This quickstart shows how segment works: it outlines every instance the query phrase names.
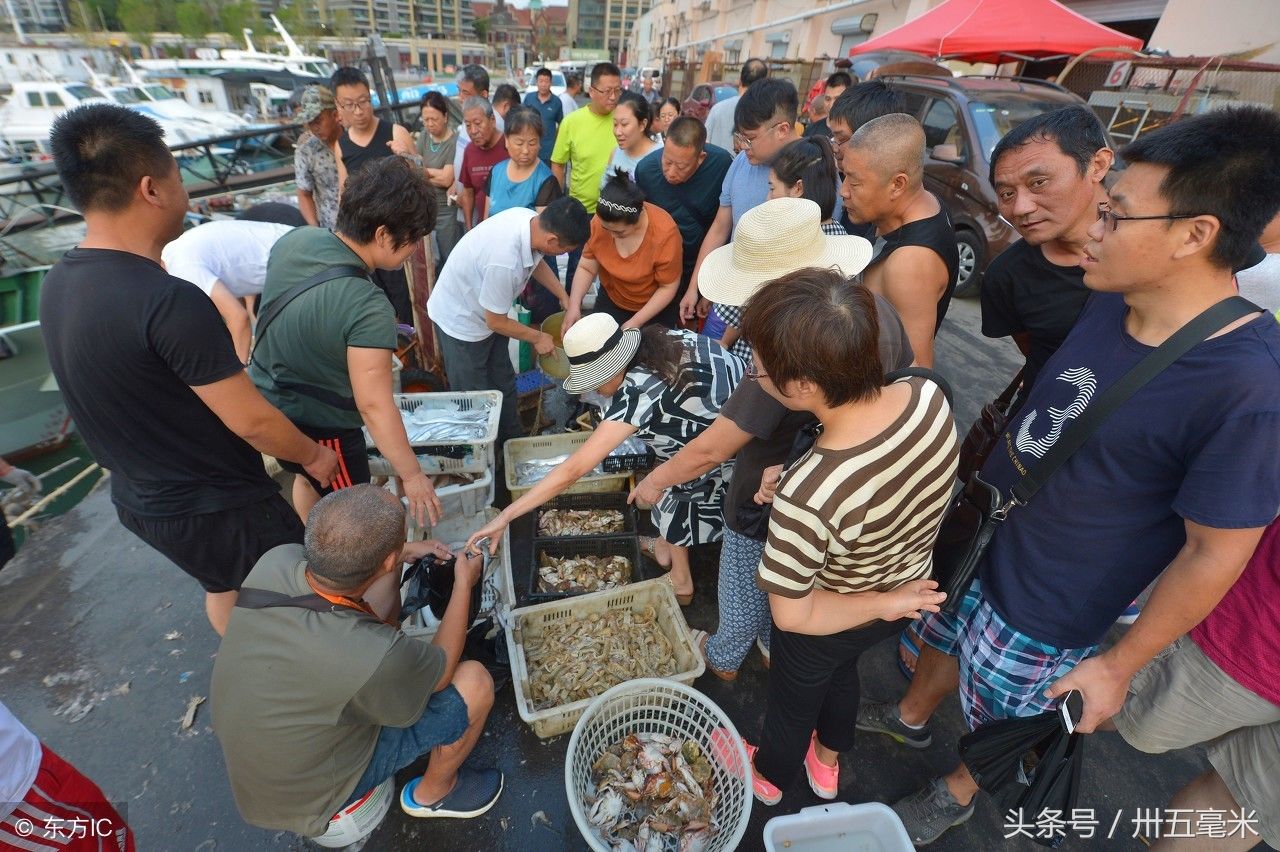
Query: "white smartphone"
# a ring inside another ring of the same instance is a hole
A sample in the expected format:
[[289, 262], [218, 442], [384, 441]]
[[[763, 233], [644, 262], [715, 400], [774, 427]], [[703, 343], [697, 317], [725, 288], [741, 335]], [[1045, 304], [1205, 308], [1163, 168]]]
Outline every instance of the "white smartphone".
[[1077, 726], [1083, 714], [1083, 699], [1079, 691], [1073, 690], [1065, 695], [1059, 706], [1063, 725], [1068, 734], [1074, 733]]

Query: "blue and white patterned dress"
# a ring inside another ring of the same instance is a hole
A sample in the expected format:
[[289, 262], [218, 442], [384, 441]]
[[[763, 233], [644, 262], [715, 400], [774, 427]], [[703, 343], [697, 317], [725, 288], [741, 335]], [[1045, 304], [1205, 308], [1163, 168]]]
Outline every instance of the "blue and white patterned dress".
[[[639, 366], [628, 371], [621, 387], [602, 408], [602, 420], [629, 424], [637, 428], [637, 436], [652, 446], [659, 461], [668, 460], [709, 426], [743, 376], [745, 363], [712, 340], [687, 330], [674, 330], [667, 333], [681, 339], [686, 351], [675, 385]], [[652, 511], [652, 519], [665, 541], [682, 546], [719, 541], [723, 525], [723, 499], [733, 462], [726, 462], [695, 480], [669, 489]]]

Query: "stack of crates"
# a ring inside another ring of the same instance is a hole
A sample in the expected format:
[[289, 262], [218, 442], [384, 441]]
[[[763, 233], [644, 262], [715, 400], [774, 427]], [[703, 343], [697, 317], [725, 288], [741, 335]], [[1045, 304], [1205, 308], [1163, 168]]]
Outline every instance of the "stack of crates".
[[[496, 450], [503, 394], [497, 391], [451, 392], [395, 394], [394, 398], [405, 419], [407, 433], [422, 470], [430, 475], [459, 475], [473, 477], [470, 482], [437, 486], [436, 492], [444, 511], [437, 524], [420, 527], [410, 520], [409, 540], [435, 538], [457, 552], [472, 534], [497, 516], [497, 510], [492, 507], [495, 498]], [[414, 440], [413, 416], [420, 412], [468, 413], [477, 411], [486, 412], [484, 436], [446, 443]], [[509, 536], [504, 534], [497, 556], [487, 560], [481, 599], [481, 618], [493, 615], [499, 622], [514, 605]], [[433, 636], [438, 625], [429, 610], [424, 608], [405, 624], [405, 632], [413, 635]], [[369, 457], [373, 476], [394, 476], [394, 472], [382, 456], [374, 454]], [[366, 444], [372, 450], [374, 445], [366, 428]]]

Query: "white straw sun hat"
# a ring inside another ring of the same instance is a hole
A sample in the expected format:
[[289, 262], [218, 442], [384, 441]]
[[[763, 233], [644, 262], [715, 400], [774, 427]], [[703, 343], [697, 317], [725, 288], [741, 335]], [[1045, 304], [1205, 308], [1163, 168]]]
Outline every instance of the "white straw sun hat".
[[814, 201], [801, 198], [780, 198], [767, 201], [745, 213], [739, 220], [731, 243], [714, 250], [706, 256], [698, 274], [698, 290], [709, 301], [741, 307], [762, 284], [799, 269], [809, 267], [836, 267], [847, 276], [853, 276], [865, 269], [872, 257], [872, 246], [866, 239], [854, 236], [827, 236], [821, 231], [821, 210]]
[[616, 320], [606, 313], [594, 313], [581, 318], [563, 337], [563, 347], [568, 360], [570, 373], [562, 385], [567, 392], [576, 394], [594, 390], [624, 370], [634, 357], [639, 345], [641, 333], [638, 329], [622, 330]]

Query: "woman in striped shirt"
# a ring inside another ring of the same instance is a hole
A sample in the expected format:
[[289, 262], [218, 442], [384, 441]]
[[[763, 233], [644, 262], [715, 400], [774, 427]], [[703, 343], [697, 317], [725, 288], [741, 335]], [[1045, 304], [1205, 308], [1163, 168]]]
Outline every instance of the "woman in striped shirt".
[[863, 287], [848, 287], [839, 271], [809, 268], [781, 277], [755, 293], [745, 307], [742, 327], [754, 350], [754, 368], [746, 374], [787, 408], [812, 412], [822, 423], [823, 432], [812, 449], [789, 468], [777, 489], [757, 583], [767, 593], [774, 622], [767, 712], [758, 751], [752, 746], [754, 795], [765, 804], [776, 804], [803, 764], [812, 789], [821, 798], [835, 799], [838, 785], [838, 756], [852, 747], [859, 697], [858, 660], [861, 653], [924, 611], [936, 611], [944, 596], [930, 576], [932, 546], [949, 497], [957, 466], [958, 442], [949, 406], [937, 384], [915, 377], [884, 386], [878, 347], [878, 324], [873, 295]]

